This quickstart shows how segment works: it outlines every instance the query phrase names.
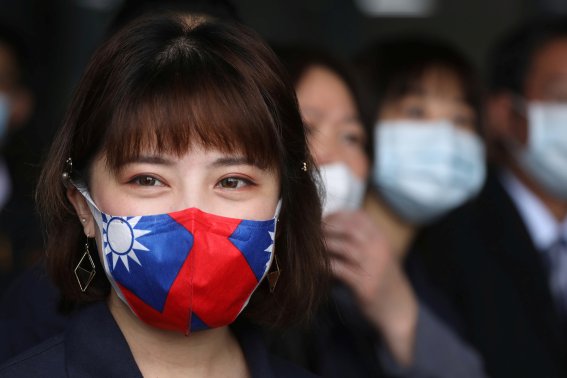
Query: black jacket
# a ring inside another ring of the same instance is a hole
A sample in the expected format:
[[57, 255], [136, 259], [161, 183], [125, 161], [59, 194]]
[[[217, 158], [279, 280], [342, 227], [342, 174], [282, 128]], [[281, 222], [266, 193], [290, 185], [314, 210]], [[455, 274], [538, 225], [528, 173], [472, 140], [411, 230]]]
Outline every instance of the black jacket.
[[[117, 378], [142, 377], [131, 353], [127, 343], [104, 302], [96, 303], [78, 312], [70, 321], [64, 333], [45, 342], [12, 359], [0, 368], [0, 377], [92, 377]], [[252, 377], [313, 377], [309, 373], [268, 354], [260, 336], [251, 328], [245, 326], [233, 328], [241, 346]]]
[[553, 304], [543, 263], [514, 204], [501, 184], [496, 173], [492, 172], [479, 197], [423, 231], [416, 241], [416, 249], [433, 284], [446, 295], [464, 323], [464, 332], [483, 357], [488, 374], [493, 377], [567, 377], [565, 345], [565, 337]]

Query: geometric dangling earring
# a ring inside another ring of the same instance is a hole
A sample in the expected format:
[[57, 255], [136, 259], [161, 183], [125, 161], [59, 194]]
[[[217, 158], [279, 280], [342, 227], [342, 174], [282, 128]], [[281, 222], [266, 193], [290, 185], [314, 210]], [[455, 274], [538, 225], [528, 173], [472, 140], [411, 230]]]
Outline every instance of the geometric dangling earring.
[[82, 292], [85, 292], [96, 274], [95, 265], [90, 254], [89, 250], [88, 241], [88, 236], [85, 245], [85, 251], [82, 257], [77, 265], [74, 270], [74, 272]]
[[274, 254], [275, 269], [277, 270], [268, 273], [267, 276], [269, 285], [269, 289], [270, 293], [273, 293], [274, 291], [281, 273], [276, 254]]

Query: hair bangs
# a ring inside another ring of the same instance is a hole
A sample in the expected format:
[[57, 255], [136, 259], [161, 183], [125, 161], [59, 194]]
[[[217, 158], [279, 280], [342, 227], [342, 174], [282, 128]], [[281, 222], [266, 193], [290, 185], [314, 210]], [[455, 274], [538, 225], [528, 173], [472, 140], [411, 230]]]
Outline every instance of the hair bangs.
[[168, 69], [161, 68], [161, 74], [139, 80], [139, 85], [132, 85], [125, 104], [113, 117], [107, 130], [106, 141], [101, 150], [112, 170], [146, 153], [170, 154], [180, 157], [193, 147], [212, 148], [228, 154], [238, 153], [243, 155], [249, 163], [264, 169], [279, 169], [281, 162], [277, 161], [273, 149], [280, 144], [275, 123], [259, 89], [255, 84], [241, 75], [225, 62], [214, 62], [203, 60], [201, 56], [196, 65], [186, 62], [171, 65]]

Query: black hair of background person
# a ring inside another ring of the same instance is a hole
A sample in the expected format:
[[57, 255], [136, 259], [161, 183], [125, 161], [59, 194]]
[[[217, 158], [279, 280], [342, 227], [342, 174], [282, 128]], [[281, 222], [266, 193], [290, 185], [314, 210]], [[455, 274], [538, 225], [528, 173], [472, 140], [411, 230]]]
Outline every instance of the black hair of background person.
[[[517, 95], [519, 99], [523, 97], [526, 76], [530, 69], [534, 57], [546, 43], [559, 38], [567, 38], [567, 15], [562, 17], [540, 18], [527, 23], [506, 34], [497, 41], [489, 51], [487, 55], [487, 89], [490, 94], [508, 93]], [[505, 156], [507, 148], [501, 140], [491, 140], [489, 147], [491, 151], [490, 158], [496, 162]]]
[[370, 128], [372, 124], [364, 116], [361, 104], [361, 95], [357, 81], [353, 69], [349, 63], [320, 48], [313, 46], [296, 46], [271, 44], [274, 50], [286, 69], [295, 88], [297, 87], [309, 69], [318, 66], [328, 69], [340, 78], [347, 87], [354, 98], [355, 105], [368, 137], [366, 142], [365, 149], [370, 158], [373, 154], [373, 146], [370, 139], [372, 133]]
[[[0, 296], [6, 288], [12, 277], [23, 270], [39, 257], [43, 243], [33, 195], [39, 171], [38, 167], [39, 155], [38, 149], [34, 147], [35, 143], [33, 132], [28, 126], [35, 121], [33, 109], [27, 121], [8, 133], [0, 146], [0, 153], [7, 165], [11, 182], [11, 192], [9, 200], [0, 211], [0, 232], [7, 259], [0, 267]], [[33, 86], [35, 70], [35, 62], [34, 55], [24, 34], [15, 28], [0, 24], [0, 43], [8, 48], [14, 60], [15, 66], [14, 76], [8, 79], [18, 86], [23, 87], [30, 91], [32, 98], [34, 91]]]
[[554, 39], [567, 37], [567, 15], [562, 17], [546, 18], [537, 19], [523, 26], [511, 33], [509, 33], [494, 44], [488, 55], [487, 63], [488, 71], [488, 90], [493, 93], [497, 92], [506, 91], [520, 95], [524, 92], [525, 79], [532, 63], [532, 60], [538, 51], [546, 43]]
[[[457, 48], [445, 41], [433, 37], [408, 35], [402, 37], [374, 42], [362, 50], [354, 59], [363, 93], [363, 109], [365, 116], [369, 118], [372, 123], [376, 122], [378, 111], [385, 102], [398, 100], [412, 91], [427, 69], [434, 67], [444, 67], [455, 73], [463, 88], [466, 103], [473, 107], [474, 113], [481, 118], [482, 97], [483, 93], [481, 81], [474, 66]], [[481, 131], [482, 119], [476, 122], [477, 130]]]

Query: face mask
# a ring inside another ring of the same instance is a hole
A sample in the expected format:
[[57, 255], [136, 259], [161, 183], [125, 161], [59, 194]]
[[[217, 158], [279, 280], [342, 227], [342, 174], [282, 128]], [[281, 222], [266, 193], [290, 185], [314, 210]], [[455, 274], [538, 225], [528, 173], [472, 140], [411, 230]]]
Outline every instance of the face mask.
[[320, 166], [319, 169], [324, 187], [323, 216], [342, 210], [355, 210], [360, 208], [365, 191], [365, 185], [363, 181], [356, 177], [350, 168], [344, 163], [334, 163]]
[[10, 108], [9, 99], [6, 94], [0, 93], [0, 142], [3, 141], [5, 136], [7, 132], [8, 124], [10, 116]]
[[246, 306], [251, 296], [270, 268], [274, 251], [274, 238], [279, 205], [274, 218], [266, 221], [241, 220], [209, 214], [193, 208], [166, 214], [141, 216], [114, 216], [100, 212], [86, 190], [80, 189], [87, 201], [98, 226], [102, 242], [102, 260], [106, 274], [121, 300], [126, 303], [137, 317], [151, 326], [185, 333], [224, 326], [232, 323]]
[[485, 149], [478, 135], [458, 129], [448, 121], [437, 121], [429, 122], [405, 120], [378, 123], [375, 130], [375, 164], [373, 174], [374, 185], [385, 201], [399, 216], [414, 224], [426, 223], [455, 208], [478, 193], [484, 181], [485, 175]]
[[536, 102], [530, 102], [528, 106], [528, 142], [526, 147], [522, 148], [516, 147], [515, 152], [517, 160], [521, 167], [544, 188], [547, 192], [560, 199], [567, 199], [567, 105]]

